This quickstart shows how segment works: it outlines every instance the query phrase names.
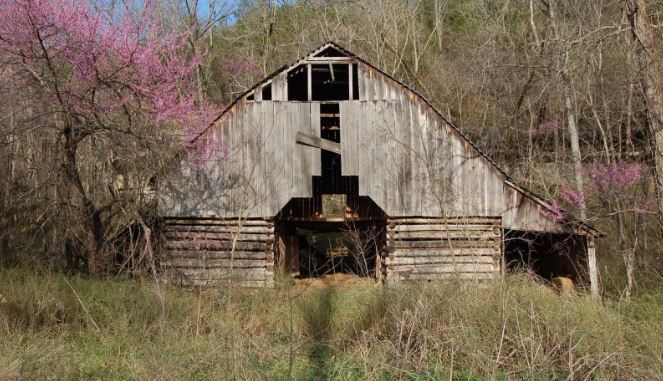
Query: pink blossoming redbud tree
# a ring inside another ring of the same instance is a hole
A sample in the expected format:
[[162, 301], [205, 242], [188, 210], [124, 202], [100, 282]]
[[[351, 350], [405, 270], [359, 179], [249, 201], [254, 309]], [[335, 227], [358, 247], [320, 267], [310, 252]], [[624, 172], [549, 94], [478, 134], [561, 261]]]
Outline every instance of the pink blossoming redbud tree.
[[77, 200], [75, 204], [83, 233], [77, 233], [75, 239], [87, 259], [88, 273], [97, 276], [106, 232], [100, 208], [89, 194], [89, 188], [80, 174], [80, 147], [92, 137], [112, 135], [170, 137], [173, 142], [181, 142], [190, 154], [209, 158], [222, 142], [217, 139], [197, 139], [203, 146], [188, 143], [211, 122], [211, 107], [196, 103], [196, 92], [189, 85], [189, 77], [202, 60], [202, 56], [184, 57], [187, 33], [174, 31], [162, 27], [149, 1], [136, 4], [121, 3], [111, 10], [89, 0], [0, 0], [0, 75], [14, 86], [22, 107], [37, 111], [30, 120], [33, 129], [41, 127], [58, 131], [62, 157], [63, 178]]
[[586, 200], [590, 198], [601, 204], [605, 205], [618, 202], [621, 206], [619, 211], [641, 214], [649, 212], [651, 207], [651, 199], [641, 191], [649, 175], [650, 171], [645, 164], [625, 161], [618, 161], [613, 163], [597, 162], [583, 167], [583, 175], [590, 180], [588, 189], [584, 192], [579, 192], [567, 185], [562, 186], [560, 193], [561, 198], [574, 208], [578, 208]]
[[647, 195], [645, 191], [650, 172], [649, 168], [644, 164], [625, 161], [617, 161], [612, 163], [598, 162], [583, 167], [583, 175], [590, 180], [588, 189], [583, 193], [575, 190], [568, 186], [562, 187], [560, 194], [561, 198], [572, 207], [578, 208], [587, 200], [591, 199], [610, 215], [615, 223], [618, 232], [619, 246], [626, 267], [627, 279], [626, 295], [629, 297], [634, 287], [635, 257], [635, 248], [637, 244], [637, 236], [628, 240], [625, 224], [626, 216], [631, 216], [636, 227], [644, 214], [650, 213], [655, 204], [653, 199]]

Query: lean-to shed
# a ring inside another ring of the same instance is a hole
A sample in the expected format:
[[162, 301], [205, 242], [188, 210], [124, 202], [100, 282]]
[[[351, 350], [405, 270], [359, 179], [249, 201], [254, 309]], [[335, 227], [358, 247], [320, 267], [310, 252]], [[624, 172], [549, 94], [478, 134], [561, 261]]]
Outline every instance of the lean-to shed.
[[270, 75], [234, 101], [199, 138], [199, 144], [223, 142], [224, 150], [202, 165], [191, 165], [186, 161], [159, 184], [159, 210], [165, 239], [161, 265], [168, 279], [176, 283], [213, 285], [227, 281], [246, 287], [272, 286], [276, 270], [299, 277], [316, 277], [343, 271], [388, 282], [407, 280], [434, 280], [451, 278], [492, 279], [517, 266], [528, 266], [544, 278], [567, 276], [598, 291], [594, 240], [598, 232], [586, 224], [562, 216], [547, 202], [518, 185], [423, 96], [335, 43], [327, 43], [293, 64]]

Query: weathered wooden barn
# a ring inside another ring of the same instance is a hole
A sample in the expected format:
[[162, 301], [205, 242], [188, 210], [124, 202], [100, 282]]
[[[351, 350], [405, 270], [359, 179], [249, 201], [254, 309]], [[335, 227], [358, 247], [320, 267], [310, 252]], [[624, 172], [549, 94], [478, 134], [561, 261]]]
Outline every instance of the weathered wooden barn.
[[247, 287], [272, 286], [276, 271], [302, 278], [341, 272], [373, 277], [380, 281], [463, 279], [492, 279], [519, 267], [528, 267], [546, 279], [562, 275], [597, 290], [597, 278], [594, 241], [598, 231], [568, 217], [562, 219], [552, 205], [517, 184], [422, 95], [335, 43], [327, 43], [293, 64], [276, 71], [234, 101], [200, 137], [202, 143], [223, 144], [224, 149], [204, 164], [192, 165], [184, 160], [173, 174], [159, 182], [159, 208], [164, 234], [161, 268], [169, 281], [182, 284], [213, 285], [228, 281]]

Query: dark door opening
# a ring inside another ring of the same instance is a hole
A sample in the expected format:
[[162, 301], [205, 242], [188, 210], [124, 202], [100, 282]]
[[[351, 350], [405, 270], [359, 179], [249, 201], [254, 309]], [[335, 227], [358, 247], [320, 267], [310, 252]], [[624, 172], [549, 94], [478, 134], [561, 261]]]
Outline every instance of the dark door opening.
[[341, 222], [297, 221], [282, 220], [277, 223], [278, 250], [277, 257], [277, 266], [282, 271], [297, 278], [316, 278], [336, 274], [348, 274], [360, 277], [376, 277], [380, 265], [379, 256], [385, 242], [386, 237], [385, 233], [386, 221]]
[[530, 272], [547, 281], [551, 281], [553, 278], [562, 277], [571, 279], [577, 285], [584, 285], [588, 284], [586, 257], [586, 248], [582, 237], [566, 234], [559, 234], [541, 233], [509, 230], [504, 232], [504, 251], [506, 268], [508, 272], [513, 273], [524, 271]]

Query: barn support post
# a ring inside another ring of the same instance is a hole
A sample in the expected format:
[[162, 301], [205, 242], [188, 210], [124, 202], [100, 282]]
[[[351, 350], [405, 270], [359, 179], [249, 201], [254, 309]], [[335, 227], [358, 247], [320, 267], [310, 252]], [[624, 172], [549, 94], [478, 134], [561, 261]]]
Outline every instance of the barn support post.
[[596, 249], [594, 236], [588, 235], [586, 239], [587, 243], [587, 260], [590, 279], [590, 284], [591, 294], [594, 299], [599, 299], [600, 297], [599, 289], [598, 270], [596, 258]]
[[312, 75], [312, 67], [310, 63], [306, 65], [307, 69], [307, 99], [309, 102], [312, 101], [312, 84], [313, 80]]

